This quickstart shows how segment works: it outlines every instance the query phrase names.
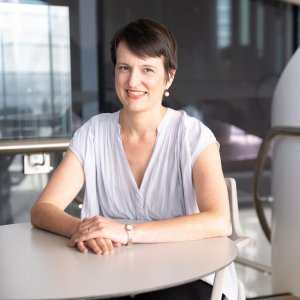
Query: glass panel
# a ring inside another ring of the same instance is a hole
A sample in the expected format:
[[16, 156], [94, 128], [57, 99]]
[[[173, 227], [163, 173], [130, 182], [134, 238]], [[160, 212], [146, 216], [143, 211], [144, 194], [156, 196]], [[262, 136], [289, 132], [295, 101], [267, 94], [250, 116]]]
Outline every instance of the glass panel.
[[[32, 207], [47, 183], [49, 178], [49, 174], [23, 175], [23, 159], [22, 155], [12, 155], [10, 156], [0, 156], [0, 176], [2, 177], [0, 183], [0, 200], [1, 198], [0, 206], [1, 210], [0, 221], [0, 225], [26, 222], [30, 222], [30, 212]], [[53, 159], [53, 154], [51, 158]]]
[[[51, 168], [54, 170], [47, 174], [24, 175], [23, 170], [23, 155], [0, 155], [0, 225], [19, 223], [30, 222], [31, 218], [31, 209], [46, 185], [54, 171], [57, 168], [63, 157], [63, 153], [50, 153]], [[74, 201], [67, 207], [66, 212], [76, 217], [80, 218], [80, 206]], [[84, 193], [84, 189], [82, 189], [78, 196], [83, 200]]]
[[[69, 7], [50, 6], [40, 1], [30, 1], [31, 4], [0, 2], [0, 144], [5, 141], [43, 139], [71, 138], [72, 132], [71, 78], [70, 53]], [[47, 183], [52, 173], [32, 175], [23, 175], [23, 155], [0, 155], [0, 224], [6, 224], [24, 222], [29, 222], [31, 208]], [[55, 170], [62, 158], [62, 153], [51, 153], [51, 167]], [[67, 210], [76, 215], [72, 205]]]
[[[128, 23], [128, 17], [132, 21], [145, 16], [163, 23], [168, 27], [176, 38], [178, 46], [178, 69], [168, 97], [163, 100], [163, 105], [176, 109], [181, 109], [204, 122], [214, 133], [221, 146], [220, 150], [225, 176], [232, 176], [237, 179], [240, 205], [253, 206], [252, 190], [254, 165], [262, 139], [270, 128], [270, 114], [273, 93], [279, 77], [291, 54], [291, 41], [290, 5], [276, 1], [223, 0], [211, 1], [189, 1], [184, 6], [182, 1], [141, 1], [103, 0], [103, 20], [105, 36], [104, 50], [106, 65], [106, 101], [110, 103], [108, 111], [114, 112], [122, 107], [114, 91], [114, 79], [111, 73], [110, 50], [109, 43], [114, 33], [119, 27]], [[264, 194], [270, 193], [270, 158], [268, 159], [263, 179]]]
[[69, 11], [67, 7], [59, 7], [44, 5], [9, 3], [0, 3], [0, 97], [0, 141], [10, 140], [52, 138], [64, 138], [71, 137], [72, 132], [71, 125], [71, 96], [69, 16]]

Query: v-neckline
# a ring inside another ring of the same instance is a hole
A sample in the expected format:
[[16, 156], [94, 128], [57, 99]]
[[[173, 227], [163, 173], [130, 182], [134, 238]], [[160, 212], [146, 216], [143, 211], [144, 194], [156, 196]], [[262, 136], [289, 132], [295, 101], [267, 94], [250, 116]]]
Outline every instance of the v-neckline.
[[170, 110], [168, 107], [167, 110], [160, 123], [158, 124], [157, 129], [157, 135], [155, 141], [154, 147], [149, 161], [143, 176], [140, 187], [138, 187], [137, 183], [134, 176], [127, 158], [124, 149], [120, 132], [121, 128], [121, 126], [119, 123], [119, 118], [121, 110], [118, 113], [116, 118], [117, 122], [118, 134], [122, 153], [123, 153], [124, 160], [126, 161], [127, 168], [130, 175], [131, 180], [134, 187], [137, 192], [141, 194], [142, 190], [146, 176], [147, 173], [153, 159], [154, 154], [157, 147], [157, 142], [160, 133], [163, 128], [163, 126], [162, 126], [165, 121], [168, 114]]

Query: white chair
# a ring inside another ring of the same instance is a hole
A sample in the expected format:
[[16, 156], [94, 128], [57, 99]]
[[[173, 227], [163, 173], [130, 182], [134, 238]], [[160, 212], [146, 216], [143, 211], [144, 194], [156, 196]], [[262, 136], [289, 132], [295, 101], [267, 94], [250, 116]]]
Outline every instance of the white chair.
[[[248, 245], [250, 239], [244, 236], [240, 226], [239, 217], [238, 207], [237, 192], [236, 183], [233, 178], [224, 178], [227, 186], [229, 196], [230, 210], [231, 217], [232, 233], [229, 237], [236, 245], [239, 249]], [[226, 268], [224, 268], [217, 272], [216, 272], [214, 284], [212, 293], [211, 300], [219, 300], [221, 299], [225, 275]], [[237, 279], [238, 283], [238, 300], [245, 300], [245, 292], [243, 284], [239, 279]]]

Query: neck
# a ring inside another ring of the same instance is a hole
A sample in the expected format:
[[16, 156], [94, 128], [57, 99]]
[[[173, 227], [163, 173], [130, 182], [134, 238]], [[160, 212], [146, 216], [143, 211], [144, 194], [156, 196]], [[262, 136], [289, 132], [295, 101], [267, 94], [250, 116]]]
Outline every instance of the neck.
[[119, 123], [121, 126], [121, 131], [127, 135], [133, 136], [137, 138], [141, 138], [149, 134], [157, 133], [157, 127], [162, 120], [167, 111], [167, 108], [160, 105], [159, 107], [155, 107], [150, 110], [139, 112], [133, 112], [128, 110], [124, 107], [120, 114], [119, 119]]

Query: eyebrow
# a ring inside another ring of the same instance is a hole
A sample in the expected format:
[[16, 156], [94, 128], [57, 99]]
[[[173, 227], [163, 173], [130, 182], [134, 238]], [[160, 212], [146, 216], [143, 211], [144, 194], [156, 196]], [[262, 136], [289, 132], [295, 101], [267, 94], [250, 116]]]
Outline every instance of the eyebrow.
[[152, 65], [143, 65], [143, 67], [149, 68], [156, 69], [156, 67]]
[[115, 64], [118, 66], [119, 65], [128, 65], [125, 63], [120, 62]]
[[[156, 69], [158, 68], [153, 65], [142, 65], [142, 67], [147, 68]], [[128, 64], [127, 63], [119, 62], [115, 65], [119, 66], [120, 65], [127, 65], [128, 67]]]

